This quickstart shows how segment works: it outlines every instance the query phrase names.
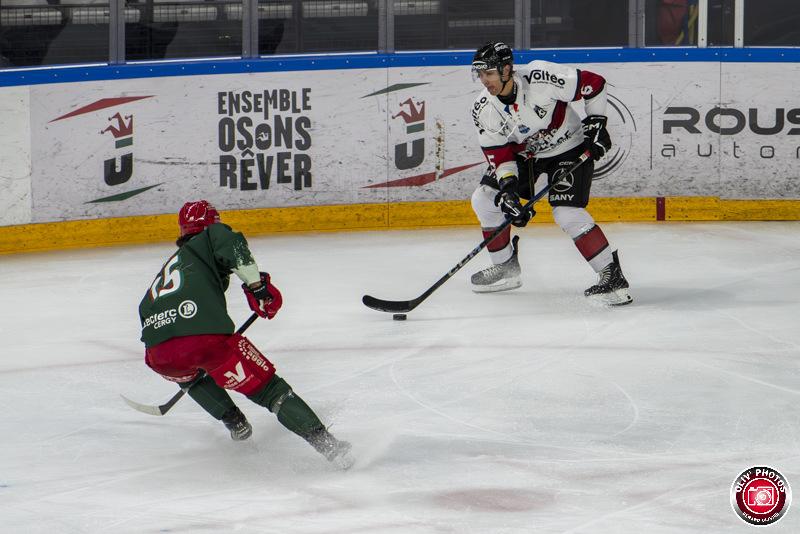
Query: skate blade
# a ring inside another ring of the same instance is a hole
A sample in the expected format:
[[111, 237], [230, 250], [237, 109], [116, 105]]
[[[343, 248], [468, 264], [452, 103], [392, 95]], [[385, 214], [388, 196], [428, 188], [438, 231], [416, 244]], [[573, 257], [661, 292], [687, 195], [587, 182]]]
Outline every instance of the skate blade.
[[610, 293], [593, 295], [588, 298], [594, 302], [603, 306], [623, 306], [632, 303], [632, 298], [627, 288], [623, 288]]
[[252, 426], [245, 431], [246, 432], [238, 433], [233, 433], [232, 432], [231, 437], [233, 441], [244, 441], [251, 437], [252, 435]]
[[339, 469], [343, 470], [347, 470], [351, 468], [355, 462], [355, 460], [352, 455], [348, 452], [335, 458], [330, 462]]
[[522, 286], [522, 282], [520, 278], [513, 278], [509, 279], [505, 279], [500, 283], [488, 285], [472, 285], [472, 291], [476, 293], [491, 293], [512, 290]]
[[340, 442], [342, 445], [337, 454], [328, 460], [336, 467], [342, 470], [348, 470], [355, 462], [355, 461], [351, 453], [352, 447], [348, 442]]

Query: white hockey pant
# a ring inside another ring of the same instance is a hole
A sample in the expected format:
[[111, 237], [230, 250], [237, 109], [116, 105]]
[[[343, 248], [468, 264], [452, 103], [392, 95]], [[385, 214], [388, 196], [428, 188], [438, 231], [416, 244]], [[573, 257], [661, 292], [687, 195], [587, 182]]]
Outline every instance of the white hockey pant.
[[[500, 208], [493, 203], [498, 190], [482, 184], [476, 188], [472, 195], [471, 202], [483, 230], [491, 230], [497, 228], [505, 222], [505, 216]], [[566, 206], [557, 206], [552, 209], [555, 222], [573, 241], [585, 234], [596, 225], [594, 219], [585, 208]], [[592, 268], [597, 272], [613, 261], [611, 246], [607, 248], [589, 261]], [[493, 264], [502, 264], [512, 256], [512, 248], [510, 244], [501, 250], [489, 253]], [[536, 193], [540, 192], [547, 182], [546, 175], [542, 175], [536, 184]]]

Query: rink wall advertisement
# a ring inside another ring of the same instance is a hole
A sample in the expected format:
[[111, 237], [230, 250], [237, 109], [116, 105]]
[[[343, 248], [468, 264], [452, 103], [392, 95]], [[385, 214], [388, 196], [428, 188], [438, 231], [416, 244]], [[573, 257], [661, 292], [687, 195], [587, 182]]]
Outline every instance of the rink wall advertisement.
[[[468, 66], [451, 66], [280, 72], [130, 79], [2, 88], [4, 125], [0, 178], [3, 184], [1, 225], [174, 213], [186, 199], [206, 198], [226, 210], [260, 208], [467, 200], [486, 167], [470, 117], [471, 104], [482, 87], [472, 81]], [[800, 199], [800, 103], [793, 80], [800, 80], [800, 64], [685, 62], [678, 63], [611, 63], [576, 65], [605, 75], [609, 84], [609, 128], [615, 148], [598, 165], [593, 197], [712, 197], [746, 199]]]
[[0, 226], [24, 224], [32, 221], [31, 210], [32, 206], [31, 195], [31, 149], [29, 91], [26, 87], [0, 87], [0, 117], [2, 117], [2, 128], [0, 128], [0, 197]]

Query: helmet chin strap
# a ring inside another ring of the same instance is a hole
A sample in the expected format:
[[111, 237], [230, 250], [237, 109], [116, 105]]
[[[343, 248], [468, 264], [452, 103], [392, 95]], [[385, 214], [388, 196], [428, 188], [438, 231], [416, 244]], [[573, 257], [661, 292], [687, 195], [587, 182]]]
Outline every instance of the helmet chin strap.
[[501, 81], [503, 84], [500, 91], [501, 95], [504, 92], [508, 83], [511, 82], [513, 87], [513, 75], [509, 72], [507, 79], [503, 80], [502, 75], [501, 76]]

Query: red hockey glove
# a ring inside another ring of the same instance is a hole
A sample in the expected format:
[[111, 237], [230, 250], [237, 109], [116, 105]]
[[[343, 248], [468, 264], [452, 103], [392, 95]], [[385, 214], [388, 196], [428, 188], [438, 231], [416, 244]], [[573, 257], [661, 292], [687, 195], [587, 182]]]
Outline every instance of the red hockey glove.
[[282, 295], [275, 286], [271, 284], [269, 274], [265, 272], [260, 272], [260, 284], [254, 288], [242, 283], [242, 287], [250, 307], [258, 315], [263, 318], [271, 319], [275, 316], [282, 305]]

